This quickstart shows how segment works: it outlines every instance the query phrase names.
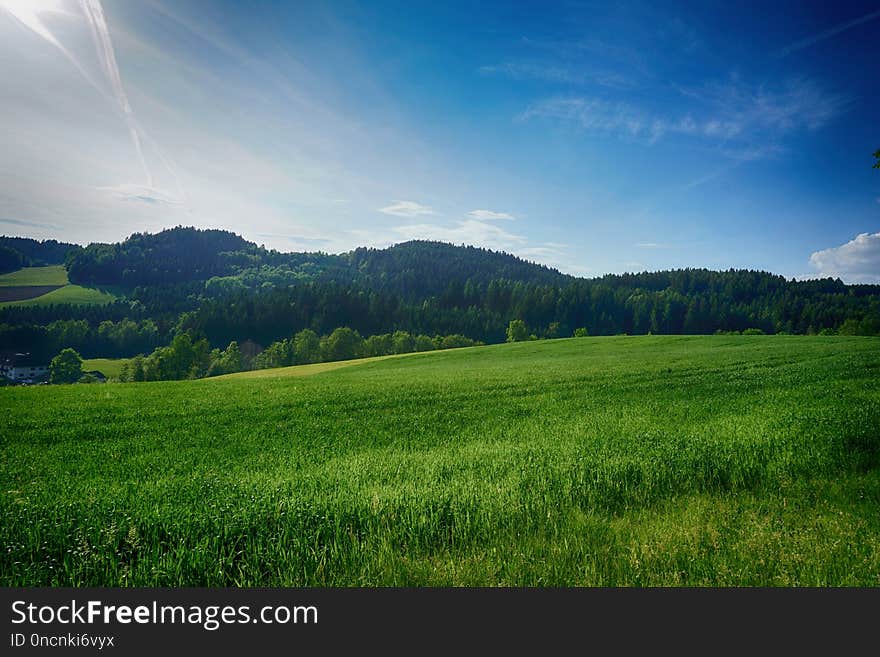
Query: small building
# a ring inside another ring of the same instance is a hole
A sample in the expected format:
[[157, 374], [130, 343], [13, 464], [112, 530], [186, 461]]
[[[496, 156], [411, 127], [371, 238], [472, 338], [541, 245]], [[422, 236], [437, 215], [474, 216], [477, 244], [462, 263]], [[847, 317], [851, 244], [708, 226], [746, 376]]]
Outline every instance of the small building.
[[26, 384], [39, 382], [47, 379], [49, 372], [48, 365], [43, 364], [31, 357], [29, 353], [4, 354], [0, 360], [0, 375], [13, 382]]

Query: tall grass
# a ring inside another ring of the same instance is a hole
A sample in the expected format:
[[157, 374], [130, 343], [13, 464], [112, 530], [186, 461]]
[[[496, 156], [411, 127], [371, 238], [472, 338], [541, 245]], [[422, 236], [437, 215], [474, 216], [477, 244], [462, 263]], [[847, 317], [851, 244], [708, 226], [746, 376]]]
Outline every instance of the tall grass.
[[725, 585], [880, 585], [880, 340], [867, 337], [677, 337], [587, 338], [501, 345], [375, 361], [308, 376], [234, 376], [216, 380], [0, 390], [0, 429], [3, 434], [0, 583], [7, 585]]

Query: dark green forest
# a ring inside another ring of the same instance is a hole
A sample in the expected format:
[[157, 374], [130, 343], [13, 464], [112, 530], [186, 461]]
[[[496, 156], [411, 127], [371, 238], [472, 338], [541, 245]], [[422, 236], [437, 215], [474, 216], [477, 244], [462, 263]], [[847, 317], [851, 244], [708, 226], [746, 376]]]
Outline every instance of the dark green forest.
[[11, 272], [24, 267], [41, 266], [64, 263], [69, 252], [81, 250], [82, 246], [50, 240], [40, 241], [34, 239], [18, 237], [0, 236], [0, 274]]
[[[0, 351], [25, 351], [49, 357], [70, 346], [86, 357], [127, 357], [150, 353], [184, 335], [203, 350], [225, 350], [232, 343], [250, 345], [253, 365], [262, 350], [306, 330], [325, 338], [343, 326], [363, 336], [390, 336], [397, 332], [441, 342], [444, 335], [488, 343], [505, 342], [511, 320], [523, 320], [530, 338], [570, 337], [575, 330], [591, 335], [638, 334], [706, 334], [741, 331], [800, 334], [834, 333], [874, 335], [880, 333], [880, 285], [847, 285], [837, 279], [797, 281], [763, 271], [690, 269], [621, 274], [585, 280], [503, 253], [480, 248], [417, 240], [382, 249], [359, 248], [345, 254], [283, 253], [261, 247], [227, 231], [178, 227], [155, 234], [136, 234], [118, 244], [92, 244], [84, 248], [68, 244], [4, 238], [0, 246], [35, 264], [65, 263], [71, 283], [112, 287], [123, 298], [105, 306], [37, 306], [0, 309]], [[291, 364], [293, 356], [264, 362]]]

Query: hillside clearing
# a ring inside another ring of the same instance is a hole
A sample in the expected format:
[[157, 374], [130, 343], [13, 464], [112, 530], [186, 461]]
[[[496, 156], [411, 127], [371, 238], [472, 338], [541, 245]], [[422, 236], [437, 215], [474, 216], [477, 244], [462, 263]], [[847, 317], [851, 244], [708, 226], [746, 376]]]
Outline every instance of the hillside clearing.
[[51, 265], [53, 266], [31, 267], [24, 268], [16, 271], [0, 275], [0, 287], [47, 286], [63, 286], [69, 283], [66, 270], [63, 265]]
[[109, 303], [116, 298], [113, 294], [98, 289], [69, 284], [66, 269], [61, 265], [25, 268], [0, 276], [0, 308], [11, 307], [44, 306], [56, 304], [66, 304], [85, 305]]
[[108, 378], [118, 378], [123, 366], [131, 359], [117, 359], [96, 358], [92, 359], [84, 359], [82, 366], [83, 371], [98, 371]]
[[42, 295], [22, 300], [0, 303], [0, 307], [29, 306], [45, 306], [57, 304], [90, 305], [106, 304], [111, 302], [117, 297], [107, 292], [92, 288], [87, 288], [76, 285], [69, 284]]

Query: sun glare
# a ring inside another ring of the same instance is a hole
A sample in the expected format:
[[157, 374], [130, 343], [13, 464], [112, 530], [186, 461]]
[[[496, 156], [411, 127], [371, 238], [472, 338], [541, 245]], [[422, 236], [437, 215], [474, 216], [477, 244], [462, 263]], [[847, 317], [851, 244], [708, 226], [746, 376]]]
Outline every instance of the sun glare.
[[70, 0], [0, 0], [0, 9], [10, 14], [23, 24], [38, 33], [46, 31], [40, 19], [41, 14], [51, 13], [70, 14]]

